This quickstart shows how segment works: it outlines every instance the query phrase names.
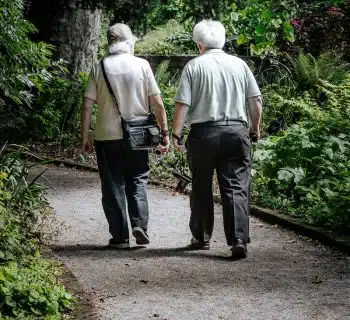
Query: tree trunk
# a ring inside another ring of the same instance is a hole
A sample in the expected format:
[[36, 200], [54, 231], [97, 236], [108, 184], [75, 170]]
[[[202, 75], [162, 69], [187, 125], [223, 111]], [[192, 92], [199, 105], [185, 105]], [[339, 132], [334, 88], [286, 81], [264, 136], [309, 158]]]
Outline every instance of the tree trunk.
[[77, 0], [48, 1], [38, 0], [31, 0], [29, 4], [29, 9], [27, 13], [28, 19], [35, 24], [39, 31], [34, 37], [34, 39], [44, 41], [52, 44], [56, 47], [56, 51], [54, 55], [54, 59], [63, 59], [68, 62], [68, 67], [72, 74], [76, 74], [80, 72], [89, 72], [93, 64], [97, 59], [97, 55], [99, 44], [99, 37], [101, 26], [101, 10], [93, 10], [77, 7]]
[[64, 9], [62, 13], [57, 20], [56, 27], [51, 37], [51, 42], [56, 43], [59, 57], [69, 62], [69, 70], [74, 74], [81, 72], [86, 72], [90, 71], [92, 64], [97, 60], [97, 56], [99, 43], [99, 36], [101, 24], [101, 10], [93, 10], [77, 8], [76, 4], [76, 0], [70, 0], [68, 4]]

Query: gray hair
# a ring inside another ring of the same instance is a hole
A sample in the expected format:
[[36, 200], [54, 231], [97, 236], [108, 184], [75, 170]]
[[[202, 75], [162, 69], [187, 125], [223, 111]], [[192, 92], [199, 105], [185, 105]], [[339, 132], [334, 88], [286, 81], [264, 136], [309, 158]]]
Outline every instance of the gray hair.
[[225, 46], [226, 34], [225, 29], [222, 23], [218, 21], [208, 20], [203, 20], [197, 24], [194, 28], [193, 33], [193, 41], [197, 43], [197, 44], [201, 44], [208, 49], [221, 49]]

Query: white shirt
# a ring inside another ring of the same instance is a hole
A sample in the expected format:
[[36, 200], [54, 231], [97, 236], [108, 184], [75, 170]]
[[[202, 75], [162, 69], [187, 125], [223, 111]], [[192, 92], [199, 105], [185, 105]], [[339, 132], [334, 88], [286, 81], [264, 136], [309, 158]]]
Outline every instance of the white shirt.
[[[149, 63], [145, 60], [128, 53], [121, 53], [108, 56], [104, 60], [105, 70], [110, 83], [118, 102], [118, 107], [122, 116], [126, 120], [141, 120], [146, 119], [150, 111], [149, 102], [149, 96], [161, 94], [155, 79]], [[95, 131], [95, 140], [103, 141], [104, 140], [113, 140], [122, 139], [123, 136], [120, 122], [120, 117], [109, 91], [105, 82], [100, 64], [96, 64], [92, 69], [89, 77], [88, 86], [85, 92], [84, 97], [92, 99], [97, 102], [98, 108]]]
[[198, 57], [190, 61], [184, 68], [175, 100], [175, 102], [183, 103], [189, 106], [188, 121], [189, 124], [200, 123], [209, 121], [232, 120], [239, 120], [248, 122], [247, 109], [247, 98], [261, 95], [259, 88], [253, 75], [247, 64], [240, 58], [226, 54], [225, 52], [219, 49], [211, 49]]

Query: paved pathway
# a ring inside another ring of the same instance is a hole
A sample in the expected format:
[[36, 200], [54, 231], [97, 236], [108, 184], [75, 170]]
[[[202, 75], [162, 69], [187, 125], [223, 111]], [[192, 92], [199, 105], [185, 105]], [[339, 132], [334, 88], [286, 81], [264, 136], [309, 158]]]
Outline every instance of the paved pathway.
[[95, 298], [97, 320], [144, 320], [151, 319], [174, 320], [188, 320], [293, 319], [350, 319], [350, 267], [348, 258], [291, 232], [251, 218], [252, 241], [247, 259], [235, 262], [228, 259], [230, 251], [224, 240], [220, 206], [216, 208], [216, 222], [211, 251], [189, 252], [183, 249], [190, 239], [188, 224], [189, 215], [188, 198], [184, 196], [175, 196], [166, 190], [150, 188], [149, 197], [151, 215], [149, 232], [152, 243], [149, 247], [138, 249], [133, 241], [133, 250], [125, 252], [103, 249], [109, 238], [106, 222], [100, 204], [100, 188], [97, 174], [58, 168], [45, 173], [51, 187], [50, 200], [57, 212], [58, 218], [67, 226], [52, 246], [57, 255], [72, 271], [85, 290]]

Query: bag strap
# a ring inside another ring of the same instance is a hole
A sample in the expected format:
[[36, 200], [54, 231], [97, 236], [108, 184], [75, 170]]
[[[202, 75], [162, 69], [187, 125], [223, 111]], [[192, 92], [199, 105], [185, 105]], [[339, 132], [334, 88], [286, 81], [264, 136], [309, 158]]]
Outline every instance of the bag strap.
[[110, 94], [111, 95], [116, 107], [117, 111], [120, 116], [122, 116], [118, 106], [118, 103], [116, 97], [109, 81], [106, 73], [104, 63], [104, 58], [101, 62], [101, 67], [104, 79]]

